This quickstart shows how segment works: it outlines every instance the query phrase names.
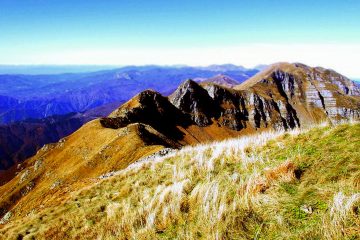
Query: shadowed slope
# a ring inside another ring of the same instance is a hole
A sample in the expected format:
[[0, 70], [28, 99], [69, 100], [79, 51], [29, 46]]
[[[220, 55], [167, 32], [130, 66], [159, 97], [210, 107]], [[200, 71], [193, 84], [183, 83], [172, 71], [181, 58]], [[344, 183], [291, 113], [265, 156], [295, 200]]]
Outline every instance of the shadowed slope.
[[186, 126], [190, 124], [188, 116], [187, 116], [169, 102], [167, 98], [162, 96], [161, 94], [151, 90], [146, 90], [137, 95], [112, 113], [106, 118], [102, 118], [100, 121], [103, 126], [116, 129], [119, 128], [124, 127], [131, 123], [142, 123], [150, 125], [161, 132], [176, 139], [182, 139], [181, 133], [176, 127], [177, 125]]
[[103, 128], [98, 120], [93, 120], [82, 127], [72, 135], [59, 141], [58, 143], [46, 145], [33, 157], [24, 162], [17, 176], [13, 178], [10, 182], [0, 187], [1, 197], [0, 206], [0, 210], [3, 215], [4, 213], [16, 205], [16, 208], [19, 213], [25, 214], [40, 206], [44, 207], [50, 205], [55, 205], [59, 203], [64, 195], [76, 190], [80, 186], [84, 186], [102, 174], [113, 170], [117, 170], [125, 167], [134, 161], [142, 157], [161, 150], [165, 146], [176, 147], [177, 145], [152, 128], [142, 124], [131, 124], [126, 127], [116, 130], [108, 128]]

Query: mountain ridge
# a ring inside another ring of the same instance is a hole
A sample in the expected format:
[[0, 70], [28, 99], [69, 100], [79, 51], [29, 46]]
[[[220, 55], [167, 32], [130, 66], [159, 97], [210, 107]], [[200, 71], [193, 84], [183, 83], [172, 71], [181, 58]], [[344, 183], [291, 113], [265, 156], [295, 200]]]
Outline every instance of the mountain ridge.
[[[96, 177], [114, 171], [123, 169], [133, 162], [167, 148], [180, 148], [184, 146], [204, 143], [271, 130], [281, 131], [301, 127], [306, 127], [326, 121], [336, 122], [348, 119], [359, 119], [360, 107], [358, 98], [349, 94], [357, 94], [358, 88], [352, 89], [345, 84], [320, 85], [323, 82], [332, 81], [333, 75], [321, 74], [319, 79], [300, 78], [286, 69], [282, 69], [262, 78], [248, 88], [230, 89], [214, 84], [206, 84], [202, 86], [191, 80], [184, 81], [168, 98], [152, 90], [147, 90], [138, 94], [106, 117], [90, 121], [74, 133], [55, 144], [46, 145], [34, 156], [24, 162], [15, 177], [0, 188], [4, 194], [0, 204], [0, 215], [4, 216], [10, 209], [18, 216], [28, 213], [38, 206], [44, 208], [58, 205], [63, 198], [79, 187], [84, 187], [89, 182], [98, 182]], [[323, 99], [317, 94], [318, 88], [308, 88], [313, 85], [317, 87], [322, 86], [319, 91], [328, 91], [327, 99]], [[51, 200], [43, 201], [45, 197], [51, 189]], [[298, 66], [294, 68], [307, 68], [307, 66]], [[343, 79], [340, 75], [334, 79]]]
[[220, 73], [225, 73], [241, 82], [258, 72], [258, 70], [250, 69], [245, 70], [241, 67], [234, 67], [228, 69], [219, 65], [217, 69], [210, 69], [198, 67], [190, 67], [186, 66], [178, 67], [154, 66], [131, 66], [115, 69], [84, 73], [68, 74], [42, 75], [0, 75], [0, 95], [15, 98], [13, 103], [0, 107], [0, 122], [7, 123], [21, 120], [29, 118], [40, 118], [55, 115], [59, 115], [74, 112], [81, 112], [112, 102], [124, 102], [128, 100], [137, 93], [148, 88], [152, 88], [166, 95], [174, 91], [179, 84], [185, 79], [200, 77], [209, 78]]
[[[235, 120], [242, 119], [250, 121], [255, 128], [266, 127], [270, 121], [272, 125], [285, 129], [297, 127], [304, 124], [310, 124], [328, 119], [334, 121], [343, 118], [359, 118], [359, 112], [360, 106], [358, 101], [360, 94], [360, 90], [348, 79], [334, 72], [320, 68], [311, 68], [305, 65], [280, 63], [274, 65], [240, 85], [236, 86], [233, 90], [212, 84], [206, 84], [202, 86], [192, 80], [188, 80], [181, 84], [168, 98], [171, 103], [185, 114], [190, 114], [193, 122], [199, 126], [207, 126], [212, 124], [211, 119], [219, 120], [225, 125], [230, 124], [235, 129], [241, 129], [240, 125]], [[293, 74], [294, 69], [302, 74], [302, 71], [316, 71], [312, 77], [308, 75], [304, 78], [299, 78], [299, 73]], [[110, 114], [109, 118], [103, 118], [108, 120], [114, 116]], [[250, 105], [246, 110], [245, 104]], [[122, 112], [121, 106], [117, 111]], [[297, 111], [301, 113], [298, 117]], [[279, 71], [279, 67], [284, 68]]]
[[13, 177], [17, 170], [17, 164], [21, 165], [24, 160], [34, 155], [44, 144], [48, 144], [56, 142], [72, 133], [79, 128], [85, 123], [97, 118], [108, 115], [114, 109], [118, 106], [118, 103], [112, 103], [81, 113], [70, 113], [66, 115], [53, 116], [42, 119], [30, 119], [23, 121], [5, 125], [0, 125], [0, 186], [12, 177]]

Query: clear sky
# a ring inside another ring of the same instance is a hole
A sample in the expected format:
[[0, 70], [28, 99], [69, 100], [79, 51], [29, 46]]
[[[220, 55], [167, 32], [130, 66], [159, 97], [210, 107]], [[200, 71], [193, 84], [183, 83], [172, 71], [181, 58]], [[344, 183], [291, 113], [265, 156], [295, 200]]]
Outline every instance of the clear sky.
[[178, 64], [201, 65], [229, 63], [239, 64], [249, 67], [258, 64], [267, 64], [278, 61], [303, 62], [310, 65], [319, 65], [332, 68], [351, 77], [360, 77], [360, 0], [255, 0], [219, 1], [185, 0], [179, 1], [99, 0], [73, 1], [63, 0], [0, 0], [0, 64], [109, 64], [122, 65], [163, 64], [167, 65]]

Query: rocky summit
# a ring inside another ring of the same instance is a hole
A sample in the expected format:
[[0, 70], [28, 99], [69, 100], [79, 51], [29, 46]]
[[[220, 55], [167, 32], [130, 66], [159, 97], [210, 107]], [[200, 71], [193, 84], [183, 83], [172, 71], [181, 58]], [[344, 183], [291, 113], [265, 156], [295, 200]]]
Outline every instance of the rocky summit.
[[[181, 84], [174, 93], [167, 98], [163, 97], [158, 93], [147, 91], [139, 94], [135, 99], [141, 98], [135, 106], [133, 99], [119, 108], [107, 118], [101, 120], [104, 127], [116, 128], [125, 126], [129, 123], [140, 122], [151, 125], [160, 131], [168, 125], [187, 127], [192, 124], [201, 127], [214, 125], [219, 128], [223, 127], [237, 131], [248, 129], [254, 130], [263, 128], [286, 129], [308, 125], [325, 121], [339, 121], [345, 119], [358, 119], [360, 115], [360, 95], [359, 88], [350, 80], [334, 71], [321, 68], [312, 68], [302, 64], [295, 64], [279, 63], [271, 66], [267, 69], [251, 78], [242, 84], [238, 85], [231, 89], [215, 84], [208, 83], [200, 85], [192, 80], [188, 80]], [[143, 99], [150, 99], [148, 103]]]
[[[230, 88], [209, 82], [199, 84], [191, 80], [184, 81], [168, 98], [149, 89], [140, 93], [114, 111], [107, 117], [93, 120], [87, 123], [71, 135], [62, 139], [58, 143], [46, 145], [33, 156], [18, 166], [16, 176], [0, 188], [2, 195], [0, 199], [0, 215], [3, 219], [2, 223], [25, 217], [37, 212], [60, 205], [79, 189], [85, 188], [110, 176], [136, 162], [142, 162], [150, 156], [157, 156], [165, 149], [178, 149], [185, 146], [260, 132], [267, 130], [288, 130], [324, 122], [335, 122], [360, 118], [360, 90], [352, 81], [334, 71], [317, 67], [313, 68], [300, 64], [278, 63], [271, 66], [241, 84]], [[132, 190], [124, 190], [120, 195]]]

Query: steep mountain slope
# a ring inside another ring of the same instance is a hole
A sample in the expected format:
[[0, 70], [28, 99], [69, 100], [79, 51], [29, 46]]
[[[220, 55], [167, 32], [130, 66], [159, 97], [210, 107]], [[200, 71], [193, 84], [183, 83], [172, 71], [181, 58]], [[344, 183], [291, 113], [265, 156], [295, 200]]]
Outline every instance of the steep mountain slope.
[[44, 239], [75, 239], [79, 238], [132, 239], [301, 239], [356, 239], [360, 233], [359, 210], [360, 204], [359, 181], [359, 152], [353, 150], [359, 148], [360, 123], [342, 125], [335, 127], [323, 126], [309, 130], [260, 134], [249, 138], [242, 138], [193, 147], [188, 147], [162, 157], [151, 158], [131, 165], [127, 168], [98, 183], [90, 183], [85, 187], [62, 199], [60, 204], [46, 208], [41, 206], [31, 211], [28, 216], [20, 219], [16, 213], [8, 213], [5, 221], [9, 221], [0, 231], [5, 238], [34, 237]]
[[[154, 91], [150, 90], [145, 91], [139, 94], [116, 110], [107, 117], [100, 120], [103, 127], [117, 129], [121, 128], [133, 123], [140, 123], [148, 125], [152, 127], [178, 144], [183, 145], [219, 139], [222, 139], [239, 134], [231, 129], [222, 128], [213, 123], [209, 124], [202, 124], [202, 116], [207, 117], [203, 112], [205, 108], [201, 108], [212, 99], [207, 95], [207, 91], [194, 82], [188, 79], [169, 97], [171, 100]], [[188, 113], [182, 106], [189, 106]], [[179, 98], [180, 105], [174, 102]], [[187, 92], [191, 92], [190, 96]], [[193, 101], [191, 104], [189, 101]]]
[[[3, 194], [0, 200], [0, 214], [4, 216], [9, 211], [18, 218], [35, 211], [58, 205], [74, 191], [80, 187], [99, 181], [97, 177], [111, 171], [123, 169], [135, 161], [159, 151], [167, 152], [166, 148], [176, 149], [186, 145], [201, 143], [269, 130], [287, 130], [297, 127], [304, 127], [325, 121], [336, 122], [343, 119], [358, 118], [360, 110], [358, 96], [358, 89], [339, 74], [323, 74], [313, 78], [295, 74], [292, 70], [300, 71], [319, 71], [303, 65], [289, 64], [283, 64], [266, 71], [258, 78], [232, 89], [212, 84], [200, 85], [190, 80], [184, 82], [168, 97], [164, 97], [160, 93], [149, 90], [140, 93], [106, 117], [89, 122], [73, 134], [56, 144], [46, 146], [33, 157], [24, 162], [16, 177], [0, 188]], [[321, 103], [325, 96], [324, 92], [336, 97], [330, 112], [328, 103], [330, 99], [325, 101], [325, 108]], [[304, 91], [311, 85], [316, 86], [313, 91]], [[331, 80], [333, 84], [322, 84]], [[338, 111], [337, 116], [331, 113]], [[314, 93], [321, 92], [321, 96]]]
[[[326, 69], [320, 67], [312, 68], [300, 63], [293, 64], [283, 63], [279, 63], [273, 65], [268, 68], [237, 87], [237, 89], [253, 89], [257, 92], [270, 96], [276, 95], [272, 98], [285, 98], [290, 105], [298, 111], [310, 109], [323, 109], [321, 115], [325, 114], [332, 119], [338, 119], [352, 117], [359, 117], [359, 103], [360, 89], [350, 80], [332, 70]], [[272, 84], [272, 88], [268, 87]]]
[[110, 129], [105, 129], [100, 125], [99, 120], [93, 120], [82, 127], [70, 136], [61, 140], [55, 144], [50, 144], [46, 145], [33, 157], [24, 162], [18, 170], [19, 174], [6, 184], [0, 187], [1, 196], [0, 201], [0, 211], [4, 214], [6, 210], [15, 206], [25, 214], [29, 212], [37, 206], [41, 205], [46, 206], [58, 204], [62, 197], [91, 182], [95, 181], [98, 176], [109, 171], [119, 169], [128, 166], [128, 164], [144, 156], [160, 150], [166, 145], [166, 138], [150, 127], [142, 124], [131, 124], [124, 128], [116, 130]]
[[32, 119], [7, 125], [0, 125], [0, 185], [13, 177], [19, 164], [24, 160], [34, 155], [44, 144], [53, 143], [72, 133], [82, 126], [85, 123], [96, 118], [102, 117], [107, 115], [117, 107], [118, 103], [112, 103], [88, 111], [83, 113], [72, 113], [60, 116], [54, 116], [38, 120], [36, 119]]
[[[300, 64], [275, 64], [268, 69], [238, 86], [234, 90], [211, 84], [206, 84], [202, 87], [193, 81], [189, 80], [180, 85], [176, 91], [169, 96], [170, 103], [180, 110], [181, 114], [172, 112], [164, 115], [177, 115], [172, 119], [166, 120], [167, 124], [179, 125], [173, 119], [180, 118], [191, 118], [191, 124], [202, 127], [218, 125], [233, 130], [253, 130], [266, 128], [287, 129], [306, 125], [328, 120], [333, 121], [352, 118], [356, 119], [360, 117], [360, 90], [355, 84], [343, 76], [332, 71], [319, 68], [313, 68]], [[116, 114], [111, 115], [102, 121], [110, 123], [104, 127], [118, 128], [132, 122], [144, 121], [148, 114], [136, 111], [141, 116], [134, 119], [131, 116], [127, 117], [129, 106], [118, 110], [128, 121], [118, 120], [122, 123], [117, 126]], [[161, 100], [168, 105], [167, 99]], [[151, 124], [147, 118], [147, 124]], [[158, 126], [151, 125], [155, 128]]]

